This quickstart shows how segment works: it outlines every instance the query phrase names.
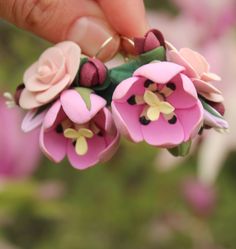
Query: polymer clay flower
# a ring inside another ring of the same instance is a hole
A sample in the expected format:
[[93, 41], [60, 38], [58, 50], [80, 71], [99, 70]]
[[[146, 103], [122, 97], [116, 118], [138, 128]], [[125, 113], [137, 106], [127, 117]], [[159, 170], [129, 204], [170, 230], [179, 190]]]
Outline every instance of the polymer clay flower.
[[205, 98], [210, 101], [217, 102], [223, 102], [223, 97], [221, 91], [211, 84], [210, 82], [216, 81], [220, 81], [222, 79], [217, 75], [210, 72], [210, 67], [208, 63], [204, 57], [198, 53], [188, 48], [183, 48], [179, 51], [175, 48], [169, 43], [167, 43], [168, 47], [168, 53], [167, 51], [168, 60], [175, 63], [185, 67], [185, 73], [193, 82], [196, 88], [198, 93]]
[[78, 169], [85, 169], [98, 163], [110, 159], [116, 151], [119, 144], [119, 133], [118, 133], [109, 110], [105, 107], [106, 101], [102, 98], [90, 92], [90, 90], [83, 88], [75, 90], [66, 90], [61, 94], [60, 99], [55, 102], [46, 114], [41, 131], [40, 140], [40, 145], [43, 152], [51, 159], [55, 162], [60, 162], [67, 155], [72, 166]]
[[198, 99], [196, 90], [192, 82], [186, 75], [182, 74], [184, 68], [176, 64], [169, 62], [155, 62], [141, 67], [136, 71], [132, 77], [125, 80], [118, 85], [113, 95], [112, 108], [114, 119], [121, 133], [125, 135], [133, 141], [136, 142], [146, 141], [150, 145], [167, 148], [174, 147], [193, 138], [198, 132], [202, 124], [203, 114], [203, 108]]
[[24, 81], [25, 88], [21, 92], [19, 99], [19, 105], [24, 109], [33, 109], [44, 105], [50, 102], [54, 99], [65, 89], [69, 87], [72, 83], [78, 71], [80, 64], [81, 49], [78, 45], [70, 41], [66, 41], [58, 44], [53, 47], [48, 49], [42, 54], [37, 62], [36, 62], [25, 72], [23, 81]]

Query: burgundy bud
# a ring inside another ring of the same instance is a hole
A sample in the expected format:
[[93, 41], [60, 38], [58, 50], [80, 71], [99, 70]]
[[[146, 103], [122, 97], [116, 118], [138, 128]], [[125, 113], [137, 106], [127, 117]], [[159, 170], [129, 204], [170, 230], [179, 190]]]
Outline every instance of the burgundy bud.
[[93, 58], [89, 58], [87, 62], [83, 65], [82, 66], [80, 70], [79, 81], [81, 86], [88, 87], [98, 86], [101, 85], [105, 82], [107, 73], [107, 70], [105, 66], [100, 60]]
[[134, 40], [136, 53], [139, 54], [141, 54], [152, 50], [157, 48], [161, 46], [165, 47], [165, 40], [163, 35], [159, 30], [153, 29], [149, 31], [148, 31], [145, 36], [144, 38], [135, 38]]
[[219, 113], [223, 116], [224, 116], [225, 112], [225, 107], [223, 103], [209, 102], [209, 105], [213, 108]]
[[19, 100], [22, 92], [25, 87], [25, 86], [23, 83], [19, 85], [16, 89], [14, 96], [14, 98], [16, 105], [19, 105]]

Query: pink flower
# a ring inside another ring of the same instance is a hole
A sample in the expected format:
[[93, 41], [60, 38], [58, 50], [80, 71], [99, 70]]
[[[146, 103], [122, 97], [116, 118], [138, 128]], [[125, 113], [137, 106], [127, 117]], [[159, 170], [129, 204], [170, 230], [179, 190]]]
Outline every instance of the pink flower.
[[149, 144], [160, 147], [165, 147], [169, 148], [180, 144], [185, 141], [187, 141], [196, 135], [202, 123], [203, 113], [203, 109], [201, 104], [198, 99], [196, 91], [192, 82], [186, 75], [182, 74], [184, 68], [176, 64], [168, 62], [157, 62], [140, 67], [131, 78], [124, 81], [118, 85], [113, 95], [112, 108], [116, 124], [121, 132], [135, 142], [145, 141]]
[[87, 89], [83, 88], [79, 88], [76, 90], [65, 90], [61, 95], [60, 99], [54, 103], [47, 113], [45, 117], [41, 131], [40, 140], [41, 149], [50, 159], [56, 162], [60, 162], [67, 155], [72, 166], [78, 169], [85, 169], [98, 163], [110, 159], [117, 150], [119, 142], [119, 133], [118, 133], [109, 110], [105, 107], [106, 101], [102, 98], [92, 93]]
[[12, 109], [8, 109], [5, 104], [4, 100], [0, 97], [0, 114], [1, 118], [0, 141], [0, 180], [11, 180], [24, 178], [29, 176], [35, 171], [37, 167], [39, 162], [40, 152], [37, 140], [39, 133], [37, 130], [29, 134], [24, 134], [20, 129], [19, 124], [22, 118], [22, 115], [19, 109], [16, 108]]
[[211, 214], [214, 209], [216, 205], [216, 193], [213, 187], [205, 184], [201, 182], [198, 180], [191, 180], [193, 179], [186, 181], [183, 186], [183, 194], [186, 201], [196, 214], [203, 216], [206, 216]]
[[198, 93], [208, 100], [215, 102], [223, 102], [223, 97], [221, 91], [215, 87], [209, 82], [215, 81], [219, 81], [221, 80], [219, 76], [210, 72], [210, 67], [206, 60], [203, 56], [196, 52], [188, 48], [182, 48], [179, 52], [170, 44], [168, 44], [168, 51], [167, 53], [168, 57], [168, 61], [170, 61], [185, 67], [184, 73], [192, 80], [196, 88]]
[[58, 44], [53, 47], [48, 49], [42, 54], [37, 62], [36, 62], [25, 72], [23, 82], [24, 80], [25, 88], [21, 93], [19, 101], [20, 106], [24, 109], [33, 109], [39, 107], [48, 103], [57, 97], [63, 90], [71, 85], [78, 71], [80, 63], [80, 59], [81, 51], [78, 45], [72, 42], [67, 41]]

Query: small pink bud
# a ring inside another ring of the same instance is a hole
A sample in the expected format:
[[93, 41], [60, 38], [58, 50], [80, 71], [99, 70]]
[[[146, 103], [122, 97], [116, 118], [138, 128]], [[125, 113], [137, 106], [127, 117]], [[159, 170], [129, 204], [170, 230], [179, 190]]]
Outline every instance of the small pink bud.
[[135, 49], [137, 54], [141, 54], [152, 50], [157, 48], [161, 46], [165, 47], [165, 40], [163, 35], [159, 30], [153, 29], [149, 31], [148, 31], [145, 36], [144, 38], [136, 38], [134, 39], [135, 45]]
[[87, 87], [91, 87], [101, 85], [105, 82], [107, 73], [107, 70], [105, 66], [100, 60], [96, 59], [89, 58], [87, 62], [83, 65], [82, 66], [80, 70], [79, 81], [81, 86]]

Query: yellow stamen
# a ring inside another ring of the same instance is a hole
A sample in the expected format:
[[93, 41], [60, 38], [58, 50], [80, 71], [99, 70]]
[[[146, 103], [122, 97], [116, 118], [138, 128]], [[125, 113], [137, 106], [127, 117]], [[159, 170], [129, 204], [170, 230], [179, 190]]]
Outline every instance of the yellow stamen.
[[154, 121], [158, 120], [160, 116], [161, 113], [166, 114], [171, 114], [175, 109], [172, 105], [167, 102], [163, 101], [154, 93], [148, 90], [146, 90], [144, 95], [144, 99], [145, 103], [150, 107], [147, 110], [147, 116], [149, 120]]
[[90, 130], [86, 128], [80, 128], [79, 130], [71, 129], [73, 128], [69, 128], [64, 131], [64, 136], [69, 139], [75, 140], [76, 142], [75, 149], [77, 154], [81, 156], [85, 155], [88, 151], [88, 146], [87, 139], [89, 139], [93, 137], [94, 135], [94, 133]]

